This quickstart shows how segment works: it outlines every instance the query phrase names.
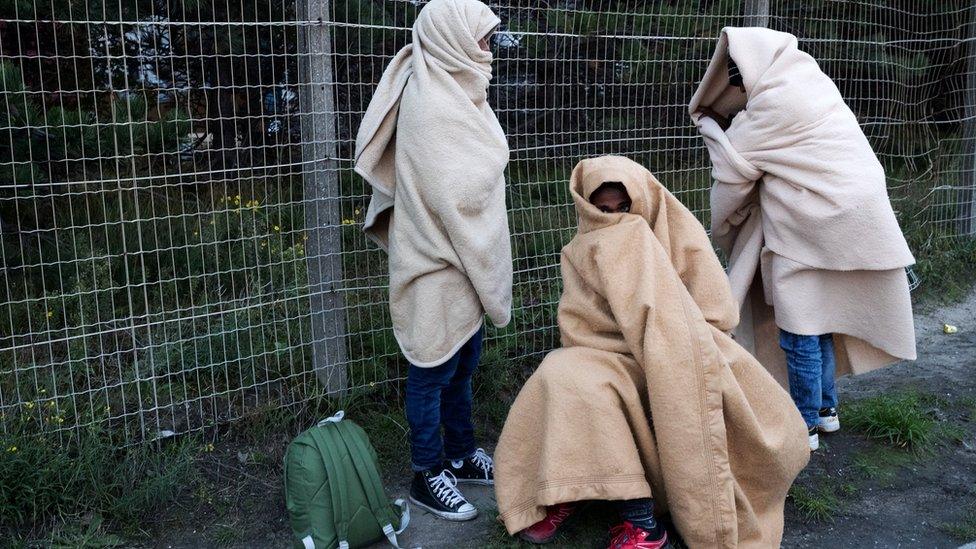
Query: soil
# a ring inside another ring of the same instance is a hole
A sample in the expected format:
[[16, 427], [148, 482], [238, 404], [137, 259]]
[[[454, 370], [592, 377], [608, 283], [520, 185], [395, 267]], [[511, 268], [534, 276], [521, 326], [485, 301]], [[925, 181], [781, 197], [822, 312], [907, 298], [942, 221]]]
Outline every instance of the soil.
[[[976, 517], [976, 291], [960, 303], [916, 313], [919, 360], [838, 382], [842, 423], [844, 403], [887, 393], [915, 391], [931, 399], [935, 416], [943, 425], [954, 425], [955, 434], [917, 453], [894, 449], [847, 430], [822, 437], [822, 446], [795, 484], [808, 493], [831, 493], [838, 504], [828, 520], [816, 520], [803, 514], [792, 497], [787, 502], [784, 548], [831, 548], [900, 547], [955, 548], [975, 539], [960, 539], [959, 527], [951, 536], [952, 528]], [[278, 434], [260, 441], [220, 443], [201, 465], [208, 479], [185, 504], [170, 510], [148, 527], [157, 541], [140, 545], [152, 547], [289, 547], [291, 542], [279, 468], [288, 437]], [[465, 487], [465, 494], [483, 511], [477, 520], [465, 523], [447, 523], [415, 509], [408, 530], [399, 537], [403, 547], [444, 548], [513, 547], [520, 545], [505, 537], [495, 519], [495, 502], [491, 488]], [[555, 544], [559, 547], [605, 547], [609, 513], [597, 513]], [[406, 492], [406, 482], [388, 484], [389, 492], [402, 497]], [[944, 334], [943, 323], [958, 325], [958, 334]], [[406, 478], [404, 471], [394, 471], [396, 478]]]

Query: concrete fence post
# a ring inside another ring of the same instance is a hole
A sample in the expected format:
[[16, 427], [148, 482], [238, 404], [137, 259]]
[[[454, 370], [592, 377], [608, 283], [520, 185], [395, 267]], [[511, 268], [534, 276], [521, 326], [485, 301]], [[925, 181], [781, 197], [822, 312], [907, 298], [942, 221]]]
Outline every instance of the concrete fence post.
[[744, 26], [757, 27], [768, 27], [770, 13], [769, 4], [769, 0], [744, 0], [743, 5]]
[[317, 377], [329, 394], [342, 393], [348, 388], [347, 370], [346, 319], [342, 289], [342, 244], [337, 131], [330, 19], [330, 0], [299, 0], [299, 19], [303, 24], [299, 28], [299, 63], [302, 149], [302, 171], [304, 182], [305, 221], [308, 238], [306, 245], [312, 337], [313, 367]]

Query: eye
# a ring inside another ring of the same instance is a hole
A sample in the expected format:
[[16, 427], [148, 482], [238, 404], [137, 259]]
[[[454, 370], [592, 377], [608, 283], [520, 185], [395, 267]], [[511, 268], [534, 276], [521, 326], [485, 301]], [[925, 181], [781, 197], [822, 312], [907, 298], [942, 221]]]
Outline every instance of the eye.
[[612, 213], [612, 209], [606, 206], [599, 206], [600, 211], [603, 213]]
[[631, 208], [631, 204], [628, 203], [621, 206], [619, 211], [622, 213], [629, 213]]

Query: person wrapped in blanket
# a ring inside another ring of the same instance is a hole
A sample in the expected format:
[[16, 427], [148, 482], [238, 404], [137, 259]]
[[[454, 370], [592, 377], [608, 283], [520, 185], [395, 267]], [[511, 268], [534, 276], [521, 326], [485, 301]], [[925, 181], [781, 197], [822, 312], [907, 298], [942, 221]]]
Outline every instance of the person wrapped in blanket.
[[884, 169], [837, 87], [811, 56], [799, 49], [796, 37], [767, 28], [724, 28], [709, 67], [688, 108], [703, 137], [712, 162], [711, 219], [713, 241], [729, 255], [729, 274], [734, 297], [740, 304], [742, 321], [734, 336], [789, 390], [808, 427], [808, 442], [812, 450], [819, 449], [820, 433], [840, 430], [835, 376], [863, 373], [916, 356], [912, 309], [905, 267], [915, 263], [888, 198]]
[[666, 548], [670, 543], [661, 517], [668, 513], [684, 543], [692, 547], [778, 547], [782, 535], [784, 503], [788, 488], [809, 458], [803, 421], [786, 392], [771, 375], [728, 335], [738, 322], [738, 311], [727, 278], [701, 224], [648, 170], [626, 158], [610, 156], [580, 161], [569, 182], [579, 218], [579, 232], [561, 253], [564, 288], [557, 312], [562, 347], [549, 353], [516, 397], [496, 449], [496, 493], [501, 519], [509, 533], [539, 544], [553, 540], [564, 525], [578, 515], [586, 501], [615, 501], [623, 519], [612, 531], [611, 548]]

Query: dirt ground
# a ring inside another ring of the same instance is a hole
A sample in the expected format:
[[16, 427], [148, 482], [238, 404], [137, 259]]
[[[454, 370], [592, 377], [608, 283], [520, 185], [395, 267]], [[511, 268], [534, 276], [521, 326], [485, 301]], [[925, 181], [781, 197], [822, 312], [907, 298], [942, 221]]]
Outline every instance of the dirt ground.
[[[900, 364], [869, 374], [839, 381], [842, 423], [844, 403], [879, 395], [914, 391], [928, 396], [938, 422], [953, 426], [955, 436], [917, 454], [890, 448], [849, 431], [822, 437], [822, 446], [796, 484], [814, 506], [829, 500], [830, 520], [813, 520], [799, 508], [795, 494], [787, 502], [784, 548], [822, 548], [905, 547], [954, 548], [976, 539], [976, 292], [957, 305], [926, 310], [916, 313], [919, 361]], [[182, 507], [173, 509], [148, 528], [158, 540], [143, 547], [290, 547], [290, 537], [276, 451], [248, 453], [232, 446], [214, 451], [207, 466], [210, 482]], [[520, 547], [504, 535], [496, 522], [492, 490], [473, 486], [464, 492], [483, 511], [477, 520], [465, 523], [446, 523], [414, 509], [410, 527], [401, 537], [401, 546], [432, 548]], [[554, 546], [559, 547], [605, 547], [608, 513], [586, 520]], [[405, 496], [405, 484], [390, 484], [391, 495]], [[944, 322], [960, 327], [957, 334], [947, 335], [941, 330]], [[287, 436], [265, 443], [285, 448]]]

